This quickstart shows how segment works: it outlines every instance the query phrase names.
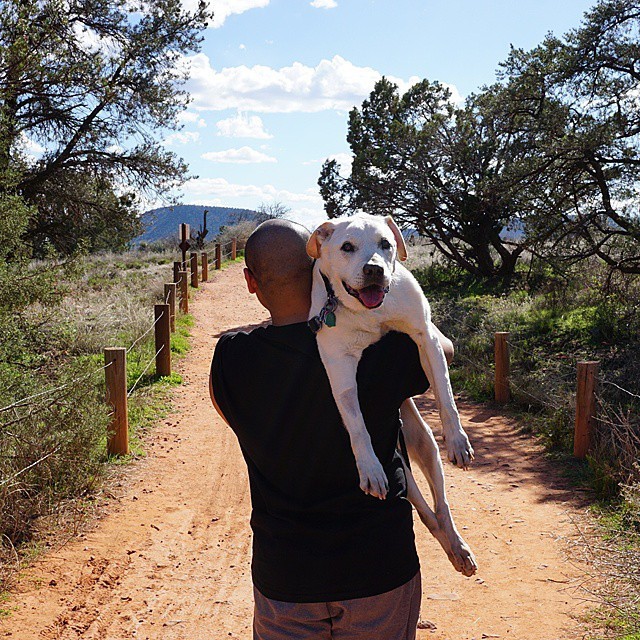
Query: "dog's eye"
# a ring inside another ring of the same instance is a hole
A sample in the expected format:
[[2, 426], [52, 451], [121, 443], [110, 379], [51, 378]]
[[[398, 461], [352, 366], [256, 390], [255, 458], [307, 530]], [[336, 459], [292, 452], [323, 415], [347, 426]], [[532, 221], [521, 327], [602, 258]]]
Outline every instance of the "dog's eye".
[[345, 252], [353, 252], [356, 250], [355, 249], [354, 245], [350, 242], [344, 242], [342, 246], [341, 245], [341, 250]]
[[391, 244], [389, 242], [386, 238], [382, 238], [380, 242], [380, 245], [383, 250], [387, 250], [391, 248]]

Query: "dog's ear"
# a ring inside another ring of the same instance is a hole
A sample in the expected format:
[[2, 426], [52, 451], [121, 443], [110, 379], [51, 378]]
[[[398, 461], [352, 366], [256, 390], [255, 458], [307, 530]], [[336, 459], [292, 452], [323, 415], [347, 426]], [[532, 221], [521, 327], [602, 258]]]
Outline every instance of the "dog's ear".
[[405, 261], [407, 258], [407, 250], [405, 242], [401, 232], [391, 215], [385, 217], [385, 219], [387, 224], [393, 232], [396, 241], [397, 247], [397, 256], [400, 261]]
[[310, 237], [307, 243], [306, 248], [308, 255], [313, 258], [316, 259], [320, 257], [320, 252], [321, 244], [331, 236], [335, 228], [333, 223], [329, 221], [325, 222], [316, 229]]

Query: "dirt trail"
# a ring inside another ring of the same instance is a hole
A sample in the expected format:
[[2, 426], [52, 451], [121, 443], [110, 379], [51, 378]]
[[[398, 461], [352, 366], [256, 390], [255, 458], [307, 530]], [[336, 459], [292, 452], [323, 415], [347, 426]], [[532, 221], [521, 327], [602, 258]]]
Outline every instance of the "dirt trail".
[[[206, 385], [211, 354], [217, 336], [232, 328], [253, 326], [266, 320], [266, 313], [244, 289], [239, 265], [220, 272], [199, 290], [191, 307], [196, 320], [190, 353], [177, 365], [186, 383], [174, 391], [173, 411], [147, 439], [148, 458], [130, 468], [122, 494], [92, 531], [43, 557], [25, 572], [9, 600], [2, 605], [13, 612], [0, 622], [0, 635], [24, 640], [85, 639], [213, 640], [251, 637], [252, 598], [249, 566], [251, 541], [248, 517], [250, 507], [245, 467], [234, 435], [212, 411]], [[558, 640], [571, 638], [579, 626], [573, 617], [581, 608], [576, 592], [578, 572], [564, 556], [565, 544], [560, 537], [573, 535], [571, 517], [581, 510], [580, 504], [547, 464], [530, 440], [518, 435], [512, 423], [486, 409], [460, 401], [459, 409], [478, 456], [469, 473], [445, 465], [450, 502], [459, 527], [475, 552], [481, 569], [476, 577], [467, 580], [453, 571], [439, 547], [417, 520], [416, 533], [423, 570], [422, 620], [437, 627], [418, 631], [420, 639], [455, 640], [490, 638], [514, 638], [520, 640]], [[419, 407], [439, 432], [432, 399], [420, 398]], [[427, 487], [418, 472], [423, 491]]]

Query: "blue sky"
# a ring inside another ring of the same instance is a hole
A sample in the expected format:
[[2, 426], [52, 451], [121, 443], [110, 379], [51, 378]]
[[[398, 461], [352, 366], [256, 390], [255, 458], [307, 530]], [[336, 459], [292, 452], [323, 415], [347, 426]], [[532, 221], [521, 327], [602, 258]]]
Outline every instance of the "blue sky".
[[278, 0], [214, 0], [210, 3], [217, 17], [207, 31], [201, 52], [185, 61], [191, 71], [187, 87], [193, 100], [182, 118], [182, 130], [166, 138], [165, 145], [186, 159], [197, 178], [183, 185], [181, 200], [185, 203], [255, 208], [262, 203], [280, 202], [291, 208], [291, 217], [311, 227], [325, 218], [316, 182], [322, 162], [329, 156], [348, 162], [349, 150], [346, 138], [348, 111], [367, 97], [377, 79], [384, 74], [405, 89], [422, 78], [446, 83], [459, 100], [494, 80], [496, 67], [508, 54], [510, 45], [529, 49], [539, 43], [550, 30], [559, 35], [580, 24], [583, 13], [595, 3], [591, 0]]

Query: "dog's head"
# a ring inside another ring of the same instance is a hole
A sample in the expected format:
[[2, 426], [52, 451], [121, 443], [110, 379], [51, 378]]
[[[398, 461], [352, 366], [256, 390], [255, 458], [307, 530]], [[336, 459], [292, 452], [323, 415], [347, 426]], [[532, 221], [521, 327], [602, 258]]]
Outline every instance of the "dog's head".
[[339, 299], [348, 307], [355, 309], [374, 309], [381, 305], [388, 290], [395, 267], [395, 259], [406, 260], [407, 254], [405, 243], [401, 233], [391, 216], [384, 217], [359, 214], [351, 217], [325, 222], [314, 231], [307, 244], [307, 253], [319, 261], [321, 270], [330, 280]]

